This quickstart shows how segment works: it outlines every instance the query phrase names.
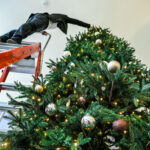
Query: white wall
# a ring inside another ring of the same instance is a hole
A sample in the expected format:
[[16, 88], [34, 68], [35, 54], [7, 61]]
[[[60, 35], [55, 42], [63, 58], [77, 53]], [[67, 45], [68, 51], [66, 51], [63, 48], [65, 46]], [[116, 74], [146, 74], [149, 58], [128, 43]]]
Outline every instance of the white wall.
[[[136, 47], [136, 54], [139, 59], [142, 59], [142, 62], [150, 66], [149, 56], [150, 52], [150, 40], [149, 36], [150, 32], [150, 0], [48, 0], [49, 4], [46, 8], [41, 5], [42, 0], [0, 0], [0, 35], [10, 30], [18, 27], [23, 23], [24, 23], [30, 14], [31, 13], [41, 12], [58, 13], [63, 13], [68, 15], [68, 16], [76, 18], [95, 25], [99, 25], [105, 28], [109, 28], [114, 34], [124, 38], [130, 42], [132, 46]], [[46, 62], [50, 59], [54, 59], [61, 56], [65, 47], [66, 40], [66, 36], [58, 29], [52, 31], [48, 31], [52, 34], [52, 38], [49, 44], [45, 54], [44, 61]], [[73, 25], [69, 25], [68, 36], [73, 35], [86, 29]], [[44, 43], [45, 39], [47, 39], [39, 35], [35, 34], [26, 39], [26, 41], [35, 41]], [[48, 70], [44, 64], [43, 71], [44, 74], [48, 72]], [[26, 78], [25, 82], [31, 80], [28, 78]], [[18, 77], [16, 78], [13, 77], [13, 79], [18, 79]], [[10, 80], [12, 79], [10, 76]]]

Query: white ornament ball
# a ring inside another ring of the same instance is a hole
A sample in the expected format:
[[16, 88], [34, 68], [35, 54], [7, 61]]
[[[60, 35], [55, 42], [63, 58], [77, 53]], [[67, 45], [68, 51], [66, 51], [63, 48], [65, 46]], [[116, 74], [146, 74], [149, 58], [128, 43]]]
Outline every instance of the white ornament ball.
[[103, 68], [104, 65], [108, 66], [108, 62], [106, 61], [102, 61], [102, 63], [101, 61], [99, 65], [101, 69], [102, 68]]
[[45, 109], [46, 114], [50, 116], [54, 115], [56, 112], [56, 105], [53, 103], [49, 104], [48, 104]]
[[108, 70], [112, 73], [114, 73], [118, 70], [120, 70], [121, 66], [119, 62], [114, 60], [110, 62], [109, 61], [107, 68], [108, 66]]
[[39, 93], [43, 92], [44, 88], [42, 87], [44, 86], [38, 85], [35, 86], [35, 91]]
[[96, 42], [97, 45], [101, 45], [103, 43], [101, 39], [97, 39]]
[[75, 67], [75, 65], [76, 64], [72, 63], [71, 62], [70, 67]]
[[95, 32], [95, 36], [99, 35], [99, 32]]
[[69, 51], [64, 51], [63, 56], [66, 57], [71, 56], [71, 52]]
[[88, 130], [88, 131], [93, 129], [95, 126], [96, 122], [93, 116], [92, 116], [88, 114], [84, 116], [81, 121], [81, 124], [84, 129]]

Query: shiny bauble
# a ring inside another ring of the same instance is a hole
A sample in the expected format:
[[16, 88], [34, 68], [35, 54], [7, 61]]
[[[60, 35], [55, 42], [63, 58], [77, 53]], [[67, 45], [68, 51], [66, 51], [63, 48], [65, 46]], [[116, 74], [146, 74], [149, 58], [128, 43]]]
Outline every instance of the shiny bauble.
[[71, 69], [71, 67], [75, 67], [75, 65], [72, 61], [69, 66]]
[[56, 66], [52, 66], [51, 69], [53, 72], [56, 70]]
[[114, 121], [112, 126], [113, 126], [114, 131], [118, 132], [122, 132], [126, 130], [128, 126], [128, 124], [126, 120], [122, 119], [119, 119]]
[[64, 51], [63, 55], [65, 58], [69, 56], [71, 56], [71, 52], [69, 51]]
[[101, 39], [97, 39], [95, 43], [98, 45], [104, 44], [103, 43]]
[[95, 32], [95, 36], [99, 35], [99, 32]]
[[81, 104], [85, 104], [86, 103], [86, 99], [85, 98], [81, 96], [80, 98], [79, 96], [78, 103]]
[[39, 93], [43, 92], [44, 88], [42, 87], [44, 86], [38, 85], [35, 86], [35, 91]]
[[105, 85], [104, 87], [103, 85], [101, 88], [102, 91], [105, 91], [106, 89]]
[[46, 114], [50, 116], [54, 115], [55, 114], [57, 110], [56, 109], [56, 105], [53, 103], [49, 104], [48, 104], [45, 109]]
[[81, 124], [83, 128], [89, 131], [93, 129], [94, 129], [96, 122], [94, 117], [88, 114], [84, 116], [81, 120]]
[[112, 73], [114, 73], [118, 70], [120, 70], [121, 66], [119, 62], [114, 60], [110, 62], [109, 62], [107, 66], [109, 72], [110, 71]]

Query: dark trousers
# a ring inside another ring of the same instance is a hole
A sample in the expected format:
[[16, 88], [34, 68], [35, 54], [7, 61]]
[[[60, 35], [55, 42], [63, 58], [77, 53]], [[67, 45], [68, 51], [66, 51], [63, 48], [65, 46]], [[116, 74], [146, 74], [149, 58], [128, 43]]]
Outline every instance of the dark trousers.
[[2, 42], [6, 42], [8, 39], [12, 39], [16, 41], [17, 43], [21, 43], [22, 39], [23, 39], [36, 32], [39, 32], [44, 30], [48, 27], [49, 21], [48, 15], [46, 14], [42, 14], [39, 13], [35, 14], [30, 17], [29, 18], [26, 22], [27, 23], [22, 24], [19, 28], [20, 29], [14, 30], [13, 30], [1, 36], [0, 35], [0, 40], [1, 38]]

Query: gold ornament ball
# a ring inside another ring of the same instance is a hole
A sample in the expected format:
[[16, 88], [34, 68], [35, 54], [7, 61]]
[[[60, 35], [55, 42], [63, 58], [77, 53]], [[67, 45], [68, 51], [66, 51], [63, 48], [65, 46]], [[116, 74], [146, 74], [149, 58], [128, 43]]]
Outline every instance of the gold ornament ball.
[[127, 121], [123, 119], [117, 119], [119, 120], [115, 120], [113, 123], [113, 127], [114, 131], [118, 132], [122, 132], [126, 130], [128, 125]]
[[81, 104], [85, 104], [86, 103], [86, 99], [85, 98], [81, 96], [80, 98], [79, 96], [78, 102]]
[[107, 66], [109, 72], [110, 71], [112, 73], [114, 73], [118, 70], [120, 70], [121, 66], [119, 62], [114, 60], [110, 62], [109, 62]]
[[42, 87], [44, 86], [38, 85], [35, 86], [35, 91], [39, 93], [43, 92], [44, 88]]
[[103, 43], [101, 39], [97, 39], [95, 43], [98, 45], [104, 44]]

